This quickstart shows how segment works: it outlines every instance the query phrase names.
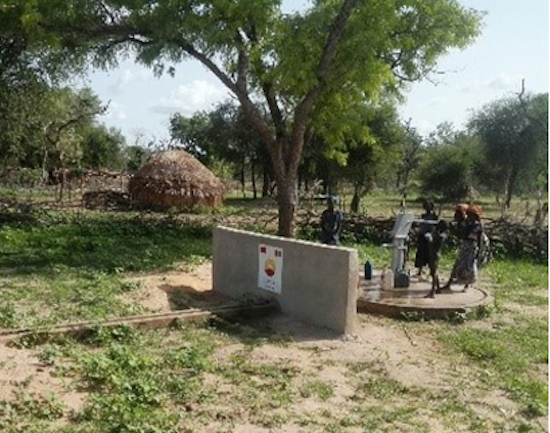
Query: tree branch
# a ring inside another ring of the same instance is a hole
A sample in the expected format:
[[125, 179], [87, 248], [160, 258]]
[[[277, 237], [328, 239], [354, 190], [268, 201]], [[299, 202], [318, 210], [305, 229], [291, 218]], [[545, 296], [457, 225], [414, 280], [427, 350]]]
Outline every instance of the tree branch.
[[[273, 82], [264, 78], [267, 74], [265, 66], [261, 59], [258, 59], [255, 66], [257, 70], [261, 88], [269, 109], [272, 118], [276, 133], [277, 140], [282, 140], [286, 133], [286, 127], [283, 115], [273, 91]], [[249, 40], [254, 46], [258, 46], [258, 39], [255, 25], [252, 23], [250, 30], [245, 33]]]
[[292, 134], [292, 142], [294, 145], [288, 155], [287, 161], [287, 170], [290, 172], [295, 172], [299, 163], [299, 159], [302, 151], [307, 118], [313, 106], [318, 99], [322, 91], [326, 86], [326, 79], [337, 52], [338, 45], [342, 38], [346, 24], [358, 0], [345, 0], [337, 16], [331, 25], [327, 39], [319, 62], [316, 69], [316, 74], [317, 82], [309, 91], [296, 108], [294, 118], [294, 122]]

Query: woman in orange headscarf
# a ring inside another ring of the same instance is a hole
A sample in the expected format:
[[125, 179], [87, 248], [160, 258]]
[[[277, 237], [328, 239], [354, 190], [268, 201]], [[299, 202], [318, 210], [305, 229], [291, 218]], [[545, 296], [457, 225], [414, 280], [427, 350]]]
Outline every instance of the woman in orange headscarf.
[[467, 206], [463, 205], [458, 205], [455, 211], [455, 221], [457, 225], [457, 234], [461, 240], [459, 252], [451, 273], [449, 280], [441, 289], [449, 289], [452, 284], [464, 284], [464, 291], [477, 280], [477, 260], [480, 236], [483, 232], [481, 222], [481, 207], [474, 205]]

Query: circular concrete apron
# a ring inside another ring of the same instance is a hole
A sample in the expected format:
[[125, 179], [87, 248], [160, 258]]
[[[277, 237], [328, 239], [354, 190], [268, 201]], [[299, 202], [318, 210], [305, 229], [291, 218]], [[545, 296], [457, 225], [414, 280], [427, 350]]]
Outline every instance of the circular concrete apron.
[[453, 285], [451, 290], [438, 294], [432, 298], [426, 297], [431, 289], [431, 281], [420, 281], [415, 277], [411, 277], [410, 287], [385, 290], [381, 289], [381, 281], [379, 275], [373, 275], [373, 279], [366, 280], [360, 275], [359, 296], [357, 303], [357, 309], [359, 313], [369, 313], [398, 318], [403, 317], [408, 313], [419, 314], [426, 318], [448, 318], [459, 313], [466, 313], [478, 307], [492, 303], [491, 297], [484, 291], [478, 288], [472, 287], [464, 291], [462, 285]]

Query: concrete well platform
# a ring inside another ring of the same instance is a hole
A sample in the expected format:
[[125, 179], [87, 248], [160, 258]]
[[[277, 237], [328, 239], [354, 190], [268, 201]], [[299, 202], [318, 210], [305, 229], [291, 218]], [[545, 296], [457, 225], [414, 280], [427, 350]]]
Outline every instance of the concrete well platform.
[[365, 313], [378, 314], [396, 318], [403, 317], [403, 313], [416, 313], [421, 314], [426, 318], [445, 318], [460, 313], [466, 313], [478, 307], [491, 304], [492, 300], [488, 293], [478, 288], [469, 288], [466, 292], [462, 291], [463, 286], [453, 286], [451, 290], [441, 294], [436, 294], [434, 298], [426, 298], [431, 289], [431, 280], [423, 281], [414, 276], [411, 280], [410, 288], [396, 288], [389, 290], [382, 290], [380, 276], [375, 274], [371, 280], [365, 280], [362, 274], [360, 278], [359, 289], [359, 297], [357, 303], [357, 309], [359, 313]]

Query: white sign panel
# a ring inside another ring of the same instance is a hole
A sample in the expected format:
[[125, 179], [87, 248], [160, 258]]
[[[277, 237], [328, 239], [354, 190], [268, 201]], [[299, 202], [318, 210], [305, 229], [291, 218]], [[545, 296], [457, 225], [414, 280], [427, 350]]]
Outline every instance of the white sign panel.
[[259, 259], [258, 282], [258, 288], [271, 292], [280, 294], [282, 289], [282, 278], [283, 256], [283, 249], [261, 244], [259, 246]]

